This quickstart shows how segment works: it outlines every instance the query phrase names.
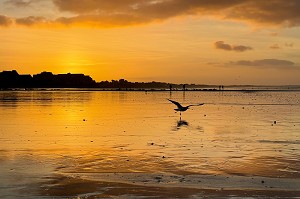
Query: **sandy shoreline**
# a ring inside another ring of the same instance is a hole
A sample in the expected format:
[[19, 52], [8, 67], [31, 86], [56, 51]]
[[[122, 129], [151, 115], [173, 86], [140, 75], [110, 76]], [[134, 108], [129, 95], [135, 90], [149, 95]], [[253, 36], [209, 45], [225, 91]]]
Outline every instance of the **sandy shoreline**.
[[33, 198], [153, 198], [237, 198], [243, 197], [260, 198], [299, 198], [300, 194], [300, 180], [298, 179], [256, 177], [234, 176], [198, 175], [179, 175], [156, 173], [148, 174], [150, 173], [70, 173], [66, 174], [56, 174], [47, 177], [43, 177], [43, 181], [19, 186], [2, 197], [7, 198], [18, 198], [22, 196]]
[[160, 187], [180, 187], [191, 188], [212, 189], [234, 189], [257, 190], [266, 190], [289, 191], [300, 190], [300, 179], [279, 178], [257, 177], [235, 176], [207, 175], [177, 175], [159, 174], [155, 173], [151, 174], [145, 173], [75, 173], [73, 174], [67, 174], [68, 177], [73, 178], [80, 178], [84, 180], [98, 181], [99, 180], [105, 182], [119, 183], [132, 184], [146, 186], [156, 186], [159, 184]]
[[[32, 192], [36, 198], [43, 196], [51, 198], [55, 197], [76, 198], [148, 198], [152, 197], [159, 198], [199, 198], [197, 197], [214, 198], [216, 197], [221, 198], [251, 197], [260, 198], [298, 198], [300, 195], [300, 183], [299, 179], [281, 179], [275, 178], [253, 177], [229, 176], [193, 175], [184, 176], [176, 175], [156, 174], [134, 173], [83, 173], [79, 174], [69, 174], [69, 176], [58, 175], [50, 179], [47, 182], [31, 186]], [[30, 190], [24, 189], [27, 195]]]

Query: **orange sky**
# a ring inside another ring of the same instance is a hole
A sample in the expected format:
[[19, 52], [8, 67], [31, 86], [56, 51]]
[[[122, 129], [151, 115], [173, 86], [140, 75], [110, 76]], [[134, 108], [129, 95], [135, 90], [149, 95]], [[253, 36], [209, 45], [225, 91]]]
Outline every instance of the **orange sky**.
[[300, 33], [299, 29], [300, 21], [300, 1], [294, 0], [271, 0], [267, 1], [253, 0], [196, 0], [116, 0], [112, 1], [102, 0], [0, 0], [0, 70], [10, 70], [15, 69], [20, 73], [34, 74], [43, 71], [51, 71], [55, 73], [84, 73], [91, 76], [97, 81], [124, 78], [131, 81], [160, 81], [178, 83], [235, 84], [300, 84]]

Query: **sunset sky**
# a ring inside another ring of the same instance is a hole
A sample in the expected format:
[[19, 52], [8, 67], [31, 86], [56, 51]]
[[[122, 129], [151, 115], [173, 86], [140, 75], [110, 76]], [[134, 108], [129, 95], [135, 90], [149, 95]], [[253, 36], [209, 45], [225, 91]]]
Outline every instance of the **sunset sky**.
[[130, 81], [160, 81], [176, 83], [231, 84], [263, 84], [267, 85], [296, 84], [300, 85], [300, 0], [294, 0], [121, 0], [0, 0], [0, 71], [16, 69], [20, 74], [35, 74], [44, 71], [50, 71], [54, 73], [83, 73], [91, 76], [97, 81], [125, 78]]

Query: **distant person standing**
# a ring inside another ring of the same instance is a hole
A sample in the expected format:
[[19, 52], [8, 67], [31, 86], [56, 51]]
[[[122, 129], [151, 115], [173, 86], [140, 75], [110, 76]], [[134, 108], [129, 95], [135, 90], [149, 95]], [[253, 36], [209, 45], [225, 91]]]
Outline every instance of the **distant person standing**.
[[172, 91], [172, 85], [170, 83], [169, 86], [170, 91]]
[[186, 91], [186, 85], [184, 83], [183, 87], [183, 91]]

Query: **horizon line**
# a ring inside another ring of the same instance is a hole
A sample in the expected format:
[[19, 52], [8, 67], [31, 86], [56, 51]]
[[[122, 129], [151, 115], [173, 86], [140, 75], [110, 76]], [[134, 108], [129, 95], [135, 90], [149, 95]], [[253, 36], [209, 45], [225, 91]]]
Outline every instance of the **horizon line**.
[[43, 71], [39, 73], [35, 74], [25, 73], [27, 74], [19, 74], [17, 70], [13, 69], [11, 70], [3, 70], [0, 74], [4, 72], [17, 72], [18, 75], [30, 75], [32, 78], [34, 75], [38, 75], [44, 73], [50, 73], [53, 75], [82, 75], [87, 76], [91, 78], [97, 83], [105, 82], [108, 81], [108, 82], [117, 81], [123, 80], [128, 82], [129, 83], [161, 83], [173, 85], [181, 85], [206, 86], [218, 86], [237, 87], [242, 87], [240, 86], [249, 87], [253, 86], [260, 87], [274, 87], [291, 86], [293, 87], [300, 86], [300, 84], [271, 84], [273, 85], [267, 84], [216, 84], [196, 83], [175, 83], [160, 81], [156, 81], [152, 80], [148, 81], [129, 81], [125, 78], [115, 79], [107, 80], [95, 81], [92, 77], [91, 75], [87, 75], [83, 73], [70, 73], [72, 72], [64, 73], [54, 73], [50, 71]]

